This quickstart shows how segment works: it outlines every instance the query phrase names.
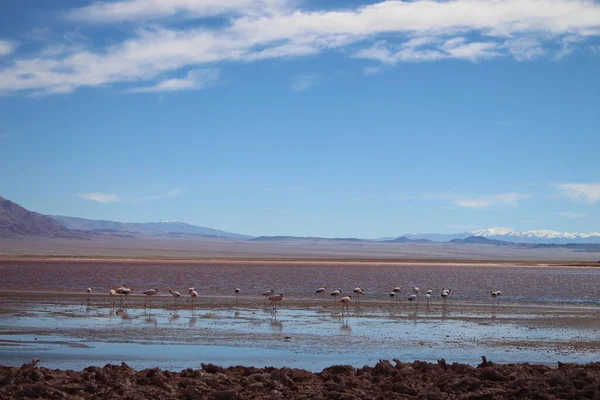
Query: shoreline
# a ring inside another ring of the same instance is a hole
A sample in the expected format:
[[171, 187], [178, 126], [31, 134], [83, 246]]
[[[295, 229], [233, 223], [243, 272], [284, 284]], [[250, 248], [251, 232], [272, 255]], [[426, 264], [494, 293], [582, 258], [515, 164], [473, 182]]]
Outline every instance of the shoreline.
[[47, 263], [58, 262], [75, 264], [80, 263], [119, 263], [142, 264], [156, 263], [173, 264], [204, 264], [217, 263], [240, 264], [254, 264], [258, 263], [271, 264], [285, 263], [290, 264], [316, 264], [320, 265], [335, 264], [343, 264], [354, 265], [358, 264], [407, 265], [441, 265], [446, 264], [466, 266], [472, 265], [477, 266], [489, 265], [494, 266], [561, 267], [600, 267], [600, 262], [588, 261], [563, 261], [549, 260], [545, 261], [535, 260], [514, 260], [492, 259], [484, 260], [462, 259], [423, 259], [401, 258], [379, 258], [367, 257], [363, 258], [353, 257], [340, 258], [318, 257], [292, 257], [288, 258], [276, 257], [172, 257], [137, 257], [125, 256], [121, 257], [111, 256], [104, 257], [98, 256], [71, 256], [65, 255], [47, 256], [29, 255], [14, 256], [0, 255], [0, 264], [9, 263], [29, 263], [34, 262]]

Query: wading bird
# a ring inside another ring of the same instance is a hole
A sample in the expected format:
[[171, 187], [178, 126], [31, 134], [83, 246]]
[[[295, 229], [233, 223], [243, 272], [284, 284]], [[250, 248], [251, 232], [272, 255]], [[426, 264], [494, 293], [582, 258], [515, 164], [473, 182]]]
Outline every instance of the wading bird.
[[499, 298], [502, 294], [502, 292], [498, 290], [496, 291], [491, 291], [491, 296], [494, 301], [495, 299], [496, 305], [498, 302]]
[[176, 300], [177, 302], [177, 299], [181, 297], [181, 295], [178, 291], [174, 291], [171, 289], [169, 289], [169, 292], [172, 296], [175, 302]]
[[431, 296], [431, 293], [426, 293], [425, 296], [426, 300], [426, 304], [427, 308], [429, 308]]
[[357, 304], [360, 304], [360, 297], [364, 294], [364, 290], [359, 286], [352, 290], [356, 297]]
[[334, 303], [336, 299], [336, 298], [340, 296], [341, 296], [341, 290], [337, 289], [339, 290], [334, 290], [330, 295], [332, 296]]
[[132, 291], [133, 290], [126, 285], [122, 285], [124, 286], [118, 288], [116, 291], [116, 293], [120, 295], [120, 301], [123, 302], [123, 296], [125, 296], [125, 304], [127, 301], [128, 296]]
[[393, 299], [397, 297], [396, 292], [392, 291], [390, 293], [389, 291], [389, 296], [392, 300]]
[[441, 297], [444, 305], [445, 307], [446, 303], [449, 298], [451, 293], [451, 289], [445, 289], [443, 288], [441, 292]]
[[114, 295], [115, 297], [117, 293], [114, 289], [110, 288], [109, 291], [109, 296], [111, 296], [112, 304], [114, 308], [115, 302]]
[[146, 307], [147, 300], [150, 299], [150, 306], [152, 306], [152, 297], [156, 295], [157, 294], [159, 290], [156, 288], [154, 289], [150, 289], [141, 293], [145, 295], [145, 302], [144, 306]]
[[[390, 297], [395, 297], [397, 301], [400, 301], [400, 296], [401, 290], [402, 290], [400, 286], [396, 287], [390, 292]], [[393, 293], [396, 295], [392, 296], [391, 296], [391, 293]]]
[[238, 298], [239, 294], [241, 291], [237, 286], [234, 291], [234, 292], [236, 296], [236, 304], [238, 304]]
[[410, 295], [409, 295], [408, 299], [409, 303], [412, 303], [416, 301], [417, 300], [417, 296], [416, 294], [412, 294]]
[[90, 296], [90, 295], [92, 291], [92, 289], [88, 287], [86, 290], [87, 294], [87, 301], [89, 304]]
[[273, 310], [275, 310], [277, 309], [276, 305], [278, 301], [279, 302], [283, 300], [283, 294], [278, 294], [280, 295], [273, 295], [268, 297], [269, 302], [270, 300], [270, 305], [272, 306]]
[[414, 301], [415, 299], [418, 304], [418, 297], [417, 295], [419, 294], [420, 290], [418, 287], [414, 286], [412, 290], [413, 290], [413, 294], [415, 295]]
[[342, 315], [344, 314], [344, 310], [346, 310], [347, 311], [351, 302], [352, 297], [353, 296], [349, 295], [341, 298], [339, 302], [340, 302], [342, 309]]
[[272, 288], [271, 290], [263, 292], [262, 295], [264, 298], [264, 302], [266, 305], [266, 303], [269, 298], [270, 297], [274, 295], [275, 292]]
[[198, 293], [193, 287], [188, 289], [188, 297], [186, 301], [187, 302], [189, 302], [190, 298], [192, 299], [192, 305], [196, 304], [195, 303], [195, 299], [198, 297]]

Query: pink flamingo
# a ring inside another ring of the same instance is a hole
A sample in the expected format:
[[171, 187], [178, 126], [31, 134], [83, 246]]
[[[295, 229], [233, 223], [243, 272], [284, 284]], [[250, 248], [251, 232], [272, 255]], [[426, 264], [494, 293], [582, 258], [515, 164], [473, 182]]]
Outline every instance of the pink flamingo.
[[268, 298], [272, 307], [273, 307], [273, 310], [277, 310], [276, 303], [282, 301], [284, 295], [282, 294], [278, 294], [280, 295], [273, 295], [269, 297]]
[[196, 304], [195, 303], [195, 299], [198, 297], [198, 293], [193, 287], [188, 289], [188, 298], [185, 302], [189, 302], [190, 298], [192, 299], [192, 305]]
[[342, 307], [342, 315], [344, 314], [344, 310], [346, 310], [347, 312], [350, 303], [351, 303], [352, 296], [350, 295], [349, 295], [341, 298], [339, 301]]

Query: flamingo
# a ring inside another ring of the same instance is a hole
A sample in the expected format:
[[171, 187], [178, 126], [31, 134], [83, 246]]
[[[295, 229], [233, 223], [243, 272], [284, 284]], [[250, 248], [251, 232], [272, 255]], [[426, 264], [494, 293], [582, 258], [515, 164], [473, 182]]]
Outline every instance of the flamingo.
[[115, 302], [114, 296], [118, 293], [114, 290], [114, 289], [110, 288], [109, 291], [109, 296], [111, 296], [112, 300], [112, 304], [114, 308]]
[[396, 292], [392, 291], [390, 292], [389, 293], [389, 297], [392, 299], [396, 297]]
[[269, 297], [274, 295], [275, 291], [272, 289], [270, 291], [266, 291], [262, 293], [262, 295], [264, 298], [265, 305]]
[[326, 293], [326, 287], [324, 286], [319, 288], [318, 288], [315, 293], [321, 297], [322, 300], [322, 296]]
[[431, 293], [426, 293], [425, 295], [427, 308], [429, 308], [430, 301], [431, 297]]
[[237, 286], [234, 291], [236, 296], [236, 304], [238, 304], [238, 298], [239, 294], [241, 291]]
[[159, 290], [156, 288], [154, 289], [150, 289], [141, 293], [143, 294], [147, 297], [145, 297], [145, 302], [144, 306], [146, 307], [146, 303], [149, 297], [150, 301], [150, 306], [152, 306], [151, 301], [152, 303], [152, 296], [156, 295], [157, 294]]
[[128, 296], [132, 291], [132, 289], [128, 287], [128, 286], [124, 284], [123, 286], [119, 287], [116, 291], [116, 293], [120, 295], [120, 301], [123, 302], [123, 296], [125, 296], [125, 304], [128, 297]]
[[188, 300], [187, 298], [186, 302], [189, 302], [190, 298], [192, 299], [192, 305], [194, 305], [195, 299], [196, 298], [198, 297], [198, 293], [193, 287], [188, 289]]
[[350, 302], [351, 304], [351, 300], [352, 296], [350, 295], [349, 295], [341, 298], [339, 301], [342, 307], [342, 315], [344, 312], [345, 309], [347, 312]]
[[445, 289], [443, 288], [441, 293], [441, 297], [443, 301], [444, 305], [446, 305], [446, 302], [450, 296], [451, 293], [451, 289]]
[[409, 294], [408, 301], [411, 303], [415, 301], [416, 299], [417, 301], [417, 295], [415, 294], [411, 294], [410, 296]]
[[432, 295], [433, 294], [433, 290], [434, 289], [430, 288], [426, 291], [426, 294]]
[[280, 295], [273, 295], [268, 297], [268, 299], [274, 311], [275, 309], [276, 311], [276, 303], [283, 300], [283, 294], [278, 294]]
[[92, 289], [88, 287], [86, 290], [87, 294], [87, 301], [89, 304], [90, 296], [90, 295], [92, 291]]
[[364, 294], [364, 290], [359, 286], [353, 290], [353, 292], [356, 296], [357, 304], [360, 304], [360, 297]]
[[418, 287], [414, 286], [412, 290], [413, 290], [413, 294], [415, 295], [415, 299], [418, 304], [419, 299], [418, 301], [418, 296], [417, 296], [420, 291], [420, 289]]
[[497, 305], [499, 298], [502, 294], [502, 292], [498, 290], [496, 291], [491, 291], [491, 295], [494, 301], [495, 299]]
[[174, 291], [171, 289], [169, 289], [169, 293], [173, 296], [175, 302], [176, 300], [177, 299], [181, 297], [181, 295], [178, 291]]
[[[395, 287], [390, 294], [390, 297], [396, 297], [396, 300], [399, 301], [400, 301], [400, 299], [399, 294], [400, 294], [402, 289], [401, 288], [400, 286], [396, 287]], [[394, 296], [391, 296], [391, 293], [394, 293]]]
[[330, 294], [333, 298], [334, 303], [336, 299], [336, 298], [340, 296], [341, 296], [341, 290], [337, 289], [339, 290], [335, 290]]

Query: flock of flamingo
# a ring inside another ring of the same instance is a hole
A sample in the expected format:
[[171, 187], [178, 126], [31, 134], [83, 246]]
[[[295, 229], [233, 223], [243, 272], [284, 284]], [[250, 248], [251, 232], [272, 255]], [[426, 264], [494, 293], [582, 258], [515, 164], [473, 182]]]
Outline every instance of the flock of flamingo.
[[[355, 301], [358, 306], [360, 303], [360, 299], [366, 292], [358, 285], [352, 292], [354, 294], [343, 295], [340, 289], [331, 291], [330, 295], [333, 299], [334, 305], [337, 300], [343, 312], [348, 310], [350, 304]], [[277, 308], [277, 304], [282, 301], [284, 297], [283, 293], [277, 294], [272, 289], [262, 293], [266, 305], [267, 301], [275, 311]], [[128, 297], [133, 291], [126, 284], [116, 289], [109, 289], [109, 296], [120, 295], [120, 301], [126, 303]], [[158, 294], [159, 290], [158, 287], [141, 292], [145, 297], [144, 307], [148, 305], [152, 306], [152, 297]], [[415, 286], [407, 299], [410, 304], [418, 304], [420, 289]], [[186, 302], [191, 302], [193, 307], [198, 296], [198, 292], [192, 287], [188, 289], [188, 294]], [[440, 294], [441, 300], [445, 306], [452, 293], [452, 289], [442, 288]], [[400, 302], [400, 296], [403, 289], [399, 286], [392, 289], [389, 293], [390, 298]], [[426, 306], [429, 307], [433, 293], [433, 289], [429, 288], [425, 293]], [[499, 290], [491, 290], [491, 298], [497, 303], [499, 298], [503, 293]], [[170, 288], [168, 291], [175, 300], [182, 297], [181, 293]], [[315, 293], [320, 296], [326, 295], [327, 291], [326, 287], [322, 287], [317, 289]], [[236, 297], [236, 305], [238, 302], [238, 297], [241, 292], [240, 288], [237, 287], [233, 290]], [[93, 289], [87, 288], [88, 300]]]

